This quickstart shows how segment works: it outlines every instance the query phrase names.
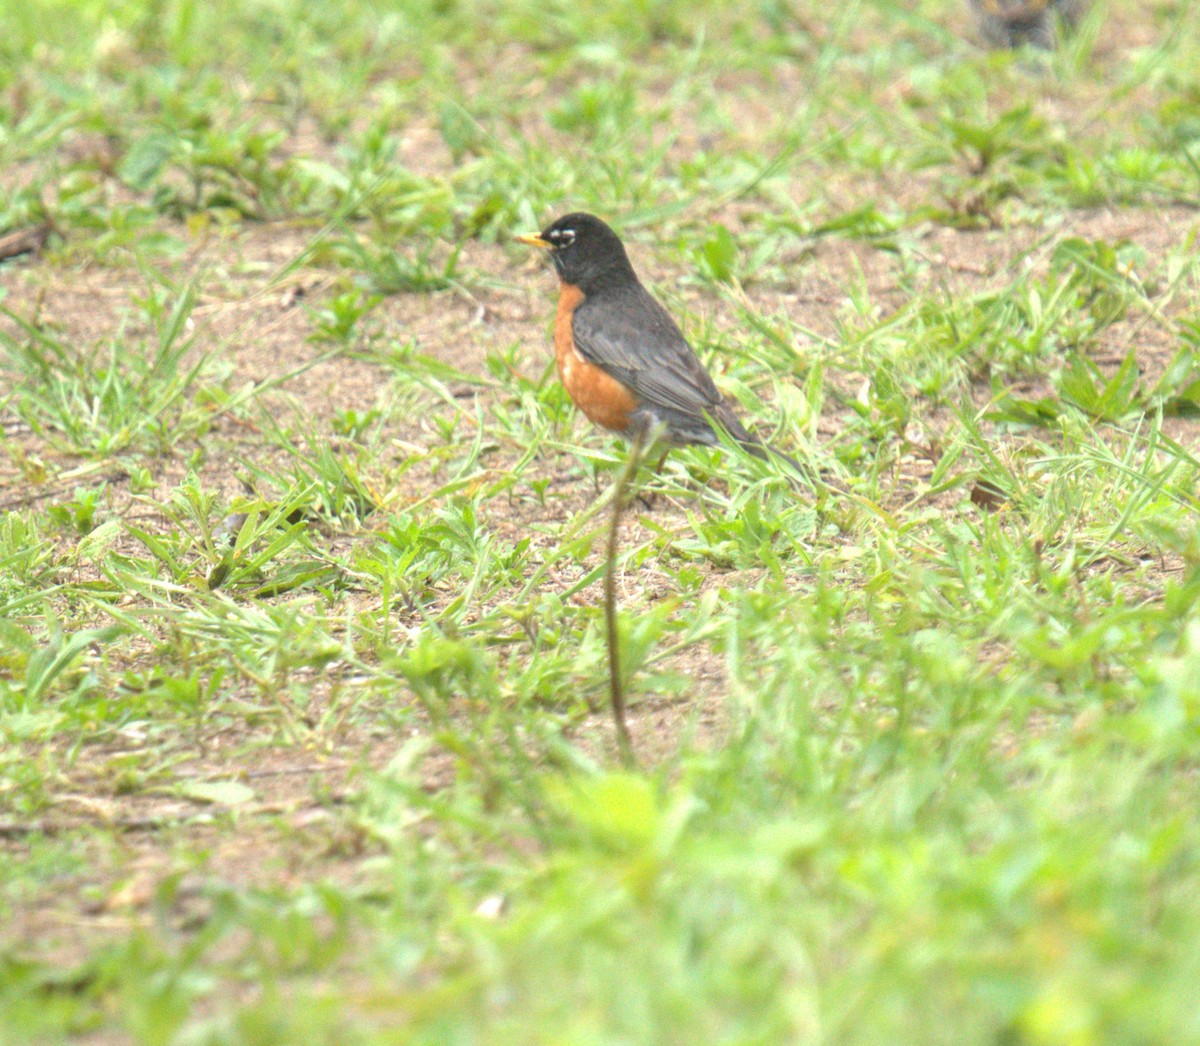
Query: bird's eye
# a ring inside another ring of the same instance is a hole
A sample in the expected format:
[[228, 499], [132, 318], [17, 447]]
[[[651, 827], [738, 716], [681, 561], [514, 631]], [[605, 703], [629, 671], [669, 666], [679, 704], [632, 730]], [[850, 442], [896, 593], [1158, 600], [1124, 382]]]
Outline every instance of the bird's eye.
[[561, 247], [566, 247], [573, 243], [576, 237], [575, 231], [567, 228], [552, 231], [548, 237]]

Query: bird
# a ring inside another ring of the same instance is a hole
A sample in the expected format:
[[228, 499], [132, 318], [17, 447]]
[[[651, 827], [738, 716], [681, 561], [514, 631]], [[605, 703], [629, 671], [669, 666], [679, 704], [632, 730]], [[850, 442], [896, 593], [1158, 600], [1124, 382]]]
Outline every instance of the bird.
[[576, 211], [555, 220], [539, 233], [516, 236], [517, 241], [549, 252], [560, 282], [554, 337], [557, 372], [569, 396], [586, 417], [600, 427], [623, 435], [640, 447], [651, 441], [670, 447], [719, 444], [717, 427], [751, 454], [762, 459], [774, 454], [803, 477], [808, 472], [794, 459], [770, 447], [744, 427], [667, 310], [642, 286], [619, 236], [600, 217]]
[[1027, 43], [1044, 50], [1052, 50], [1056, 45], [1059, 29], [1066, 33], [1074, 28], [1087, 8], [1088, 0], [970, 0], [970, 5], [974, 10], [981, 35], [985, 43], [994, 48], [1013, 48]]

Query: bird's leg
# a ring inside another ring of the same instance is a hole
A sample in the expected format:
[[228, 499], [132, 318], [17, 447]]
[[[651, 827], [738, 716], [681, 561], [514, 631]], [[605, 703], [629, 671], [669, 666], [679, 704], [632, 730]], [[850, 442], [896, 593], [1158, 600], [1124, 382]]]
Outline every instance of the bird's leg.
[[[648, 512], [653, 509], [659, 498], [651, 491], [638, 490], [637, 499]], [[653, 444], [643, 439], [639, 441], [631, 451], [639, 457], [639, 465], [654, 448]], [[652, 476], [657, 479], [661, 474], [662, 469], [672, 448], [669, 443], [664, 445], [662, 452], [652, 471]]]
[[641, 507], [646, 511], [653, 511], [659, 497], [652, 492], [646, 491], [637, 493], [636, 498]]

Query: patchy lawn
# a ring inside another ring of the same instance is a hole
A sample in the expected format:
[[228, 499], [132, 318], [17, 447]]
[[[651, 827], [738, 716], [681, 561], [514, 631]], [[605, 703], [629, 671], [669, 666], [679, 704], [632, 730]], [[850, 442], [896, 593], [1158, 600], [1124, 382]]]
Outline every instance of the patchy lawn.
[[[24, 234], [0, 278], [0, 1042], [309, 1043], [473, 1042], [1182, 1043], [1200, 1041], [1200, 788], [1200, 421], [1200, 23], [1189, 1], [1100, 3], [1056, 54], [988, 52], [976, 44], [966, 3], [661, 3], [574, 4], [30, 0], [6, 12], [0, 64], [0, 234]], [[575, 208], [605, 216], [751, 426], [844, 492], [824, 502], [755, 458], [706, 448], [677, 451], [643, 485], [623, 530], [618, 585], [637, 768], [620, 770], [610, 716], [602, 592], [606, 494], [627, 449], [577, 416], [550, 366], [554, 276], [511, 237]]]

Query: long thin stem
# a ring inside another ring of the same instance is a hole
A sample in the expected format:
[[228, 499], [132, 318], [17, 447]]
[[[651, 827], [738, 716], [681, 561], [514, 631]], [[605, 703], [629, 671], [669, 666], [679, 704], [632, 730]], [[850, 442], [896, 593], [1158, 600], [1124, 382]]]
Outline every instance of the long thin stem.
[[611, 520], [606, 549], [606, 567], [604, 587], [605, 615], [608, 645], [610, 680], [610, 702], [621, 760], [626, 767], [636, 766], [636, 759], [626, 719], [626, 697], [621, 673], [616, 582], [617, 559], [621, 520], [624, 507], [628, 501], [628, 491], [650, 443], [644, 440], [633, 443], [627, 458], [614, 483]]

